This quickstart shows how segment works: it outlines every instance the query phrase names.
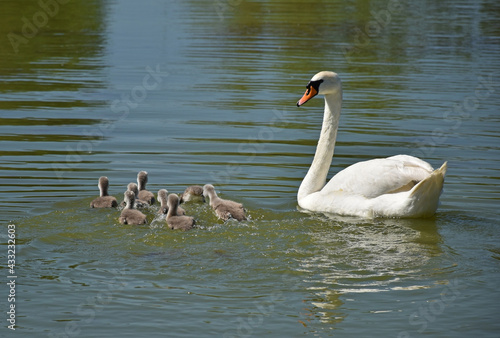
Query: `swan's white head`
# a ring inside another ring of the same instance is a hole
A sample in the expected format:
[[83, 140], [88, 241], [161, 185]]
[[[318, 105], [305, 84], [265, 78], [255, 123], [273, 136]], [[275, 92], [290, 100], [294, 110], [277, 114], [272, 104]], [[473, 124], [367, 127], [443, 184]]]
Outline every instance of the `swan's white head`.
[[298, 108], [318, 94], [325, 95], [337, 93], [341, 90], [341, 82], [339, 77], [337, 73], [329, 71], [321, 71], [312, 77], [306, 87], [307, 89], [305, 93], [301, 99], [297, 103]]

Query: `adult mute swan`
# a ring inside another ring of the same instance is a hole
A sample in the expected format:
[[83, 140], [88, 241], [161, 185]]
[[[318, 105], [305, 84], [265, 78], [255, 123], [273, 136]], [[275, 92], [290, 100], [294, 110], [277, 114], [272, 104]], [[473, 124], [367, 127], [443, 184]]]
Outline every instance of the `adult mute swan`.
[[304, 209], [311, 211], [332, 213], [370, 218], [377, 217], [405, 217], [412, 218], [432, 216], [437, 209], [447, 167], [446, 161], [438, 170], [433, 170], [430, 164], [418, 158], [407, 155], [398, 155], [386, 158], [375, 159], [356, 163], [340, 171], [325, 185], [326, 179], [333, 156], [342, 104], [342, 88], [340, 78], [335, 72], [323, 71], [316, 74], [306, 86], [307, 90], [303, 96], [297, 103], [298, 108], [318, 94], [324, 95], [325, 103], [323, 123], [314, 158], [310, 167], [299, 188], [297, 197], [299, 206]]

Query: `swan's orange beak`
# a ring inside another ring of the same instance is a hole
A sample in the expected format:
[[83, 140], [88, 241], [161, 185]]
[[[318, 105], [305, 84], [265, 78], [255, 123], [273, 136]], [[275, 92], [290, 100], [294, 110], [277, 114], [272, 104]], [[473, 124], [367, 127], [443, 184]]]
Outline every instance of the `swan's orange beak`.
[[309, 86], [306, 91], [304, 95], [302, 97], [297, 103], [298, 108], [299, 107], [305, 103], [318, 94], [318, 92], [313, 86]]

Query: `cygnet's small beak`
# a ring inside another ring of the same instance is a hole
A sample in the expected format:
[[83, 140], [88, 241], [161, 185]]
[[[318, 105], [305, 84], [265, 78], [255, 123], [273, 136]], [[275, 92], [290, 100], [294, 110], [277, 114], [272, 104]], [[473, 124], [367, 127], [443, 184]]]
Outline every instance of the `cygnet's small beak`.
[[309, 86], [306, 91], [304, 95], [302, 97], [297, 103], [297, 107], [299, 107], [311, 99], [318, 94], [318, 92], [313, 86]]

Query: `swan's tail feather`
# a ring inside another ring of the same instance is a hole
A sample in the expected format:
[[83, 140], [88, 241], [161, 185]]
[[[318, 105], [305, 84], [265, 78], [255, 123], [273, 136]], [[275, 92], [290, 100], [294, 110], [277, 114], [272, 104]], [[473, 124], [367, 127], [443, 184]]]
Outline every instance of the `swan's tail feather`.
[[412, 204], [413, 214], [419, 217], [432, 216], [435, 212], [438, 206], [441, 193], [443, 188], [444, 180], [447, 169], [447, 161], [438, 169], [433, 171], [430, 175], [413, 187], [410, 193], [410, 198], [413, 202]]

